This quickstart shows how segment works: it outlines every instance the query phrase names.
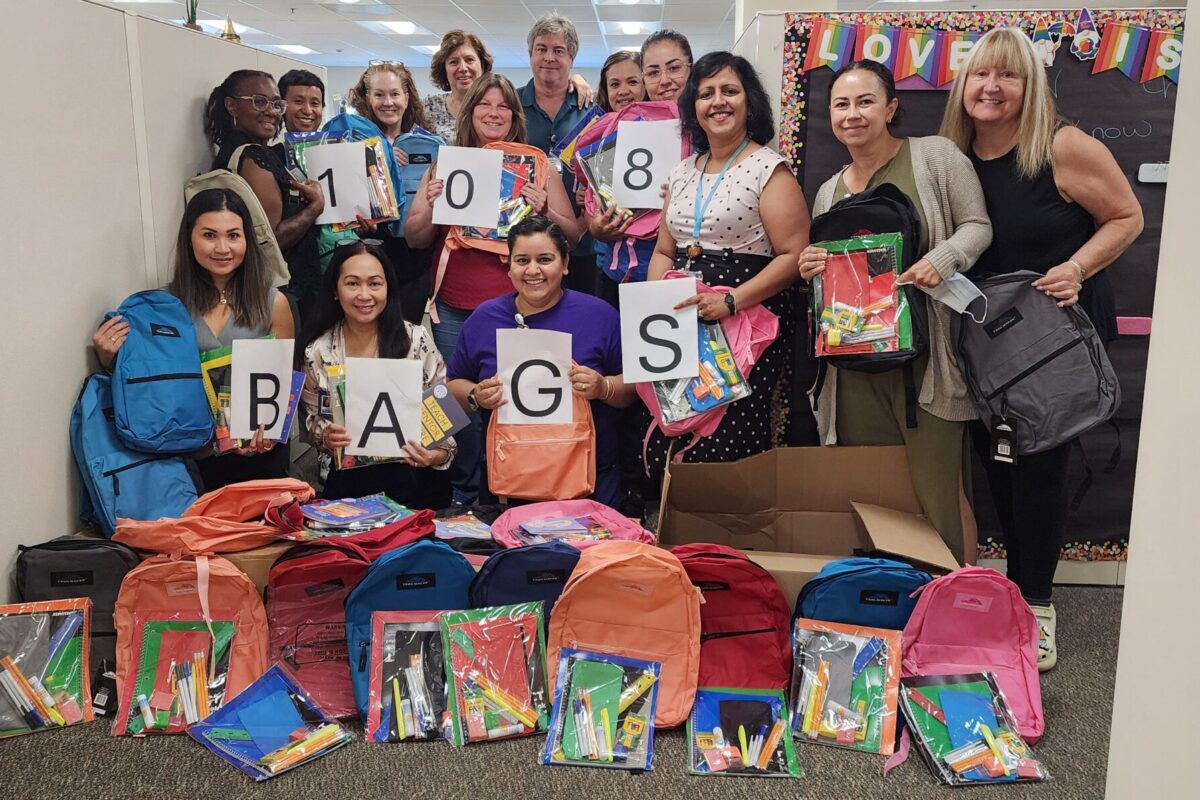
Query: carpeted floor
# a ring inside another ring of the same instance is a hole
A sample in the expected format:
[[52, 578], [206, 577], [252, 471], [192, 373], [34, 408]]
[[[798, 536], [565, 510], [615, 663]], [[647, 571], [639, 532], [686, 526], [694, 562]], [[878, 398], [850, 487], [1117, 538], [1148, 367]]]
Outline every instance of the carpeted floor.
[[[232, 800], [239, 798], [436, 798], [440, 800], [503, 798], [651, 797], [657, 800], [673, 798], [745, 798], [755, 800], [798, 797], [877, 800], [950, 796], [954, 790], [938, 787], [916, 753], [885, 780], [881, 773], [883, 758], [817, 746], [796, 747], [805, 778], [798, 781], [755, 779], [700, 779], [686, 774], [685, 740], [681, 729], [656, 736], [655, 770], [642, 776], [597, 769], [541, 766], [542, 737], [455, 749], [447, 744], [375, 745], [356, 742], [314, 763], [258, 786], [186, 736], [134, 740], [110, 738], [105, 721], [91, 725], [0, 741], [0, 791], [7, 800], [54, 797], [75, 800], [189, 798]], [[1055, 776], [1052, 783], [994, 789], [1005, 798], [1053, 797], [1057, 800], [1092, 799], [1103, 796], [1122, 594], [1118, 588], [1057, 588], [1059, 667], [1042, 678], [1043, 697], [1048, 733], [1034, 751]]]

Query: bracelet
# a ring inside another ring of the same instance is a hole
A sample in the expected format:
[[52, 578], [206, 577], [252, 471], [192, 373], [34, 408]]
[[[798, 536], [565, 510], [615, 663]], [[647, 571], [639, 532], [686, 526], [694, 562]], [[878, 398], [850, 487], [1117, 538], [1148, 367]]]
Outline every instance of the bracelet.
[[1069, 259], [1065, 262], [1076, 267], [1078, 271], [1077, 282], [1081, 284], [1086, 277], [1087, 273], [1085, 268], [1077, 261], [1073, 259]]
[[615, 386], [607, 376], [603, 377], [606, 389], [606, 393], [603, 399], [604, 403], [610, 401], [615, 393]]

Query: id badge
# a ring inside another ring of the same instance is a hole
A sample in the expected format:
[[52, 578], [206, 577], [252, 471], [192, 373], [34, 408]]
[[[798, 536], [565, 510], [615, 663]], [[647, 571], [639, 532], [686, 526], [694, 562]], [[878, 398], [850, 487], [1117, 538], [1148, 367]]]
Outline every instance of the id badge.
[[994, 417], [989, 428], [990, 434], [990, 458], [994, 461], [1010, 464], [1016, 464], [1017, 456], [1014, 427], [1005, 419], [1000, 417]]

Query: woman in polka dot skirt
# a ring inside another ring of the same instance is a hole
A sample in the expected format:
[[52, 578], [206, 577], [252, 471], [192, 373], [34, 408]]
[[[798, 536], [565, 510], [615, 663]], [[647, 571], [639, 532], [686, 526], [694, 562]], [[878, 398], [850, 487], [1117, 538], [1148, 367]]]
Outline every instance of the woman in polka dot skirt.
[[[718, 429], [684, 454], [685, 462], [731, 461], [768, 450], [785, 442], [792, 385], [797, 305], [793, 288], [796, 258], [807, 244], [809, 218], [804, 196], [782, 157], [765, 146], [775, 136], [771, 108], [759, 77], [746, 59], [727, 52], [713, 52], [696, 61], [679, 101], [682, 130], [697, 153], [672, 170], [656, 249], [649, 267], [649, 279], [660, 279], [669, 268], [694, 271], [705, 285], [733, 287], [727, 295], [708, 293], [691, 298], [701, 320], [714, 323], [737, 311], [761, 303], [781, 319], [778, 339], [763, 352], [750, 376], [751, 395], [730, 405]], [[662, 470], [669, 440], [657, 431], [651, 440], [648, 455], [650, 470]]]

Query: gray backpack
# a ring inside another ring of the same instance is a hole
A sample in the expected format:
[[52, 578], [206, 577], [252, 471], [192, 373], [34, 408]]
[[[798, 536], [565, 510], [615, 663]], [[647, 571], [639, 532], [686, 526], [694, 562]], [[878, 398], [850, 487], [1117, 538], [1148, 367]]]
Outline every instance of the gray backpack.
[[1003, 419], [1012, 429], [1018, 455], [1034, 454], [1061, 445], [1111, 418], [1120, 403], [1120, 386], [1104, 347], [1086, 313], [1077, 305], [1059, 309], [1057, 301], [1030, 286], [1040, 275], [1028, 270], [981, 279], [977, 285], [987, 298], [986, 320], [980, 325], [967, 315], [952, 315], [952, 339], [960, 368], [981, 420], [986, 424]]

